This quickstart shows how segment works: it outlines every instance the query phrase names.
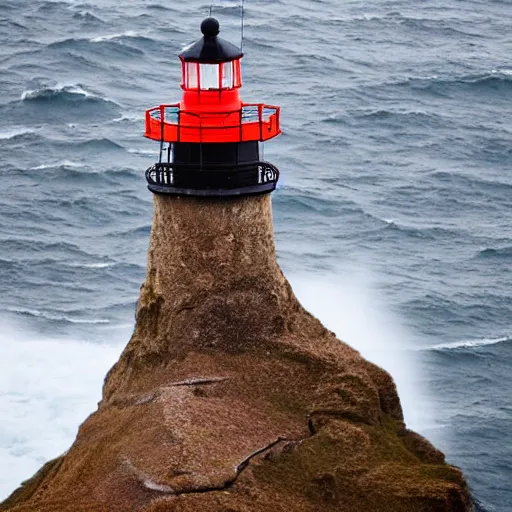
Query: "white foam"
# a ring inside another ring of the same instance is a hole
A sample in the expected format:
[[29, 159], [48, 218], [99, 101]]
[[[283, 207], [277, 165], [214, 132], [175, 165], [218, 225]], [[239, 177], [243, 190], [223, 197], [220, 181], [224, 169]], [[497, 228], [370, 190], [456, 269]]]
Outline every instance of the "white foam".
[[59, 84], [54, 87], [50, 87], [38, 89], [30, 90], [23, 91], [20, 98], [22, 101], [36, 98], [40, 96], [51, 94], [57, 94], [61, 92], [67, 92], [73, 94], [80, 95], [86, 97], [97, 97], [97, 96], [78, 85], [74, 84], [68, 85], [63, 84]]
[[2, 132], [0, 132], [0, 140], [8, 140], [20, 135], [35, 133], [33, 129], [26, 128], [20, 127], [18, 128], [14, 128], [10, 130]]
[[95, 344], [69, 339], [48, 339], [22, 330], [18, 327], [1, 319], [0, 343], [3, 352], [0, 361], [0, 455], [0, 501], [8, 495], [24, 480], [30, 477], [47, 461], [61, 454], [70, 447], [76, 435], [77, 428], [96, 407], [101, 395], [101, 388], [105, 374], [117, 359], [122, 348], [122, 343], [127, 341], [126, 332], [122, 332], [122, 340], [116, 340], [117, 335], [109, 331], [108, 342]]
[[[428, 398], [428, 390], [423, 388], [419, 354], [410, 350], [417, 344], [414, 335], [403, 326], [397, 314], [392, 311], [374, 285], [376, 278], [366, 271], [359, 269], [352, 269], [348, 274], [332, 279], [321, 281], [299, 276], [290, 278], [293, 288], [299, 299], [308, 310], [320, 319], [325, 326], [336, 333], [337, 337], [359, 351], [367, 359], [388, 371], [393, 377], [397, 387], [407, 425], [414, 430], [426, 434], [422, 426], [431, 426], [436, 423], [433, 413], [433, 408]], [[429, 432], [428, 437], [432, 438]]]
[[93, 268], [100, 269], [112, 267], [115, 264], [111, 263], [107, 263], [105, 262], [103, 263], [95, 263], [83, 264], [82, 266], [86, 268]]
[[77, 268], [82, 268], [99, 269], [108, 268], [114, 266], [114, 263], [110, 262], [105, 262], [87, 263], [73, 262], [69, 262], [66, 266]]
[[155, 155], [157, 152], [153, 150], [149, 150], [129, 148], [127, 151], [132, 154], [149, 155]]
[[85, 97], [97, 97], [96, 95], [88, 91], [79, 85], [74, 84], [72, 85], [59, 85], [57, 86], [57, 90], [65, 90], [68, 92], [75, 94], [81, 95]]
[[97, 318], [75, 318], [63, 315], [54, 314], [34, 309], [22, 308], [15, 308], [7, 307], [7, 311], [18, 314], [26, 315], [48, 319], [48, 320], [63, 321], [76, 324], [104, 324], [109, 323], [109, 319]]
[[40, 91], [37, 90], [26, 90], [22, 92], [20, 99], [23, 101], [27, 99], [31, 99], [31, 98], [35, 97], [36, 93]]
[[64, 160], [59, 162], [46, 164], [42, 164], [31, 168], [31, 170], [41, 170], [57, 168], [61, 167], [76, 168], [80, 168], [84, 167], [84, 163], [75, 162], [67, 160]]
[[[376, 15], [374, 14], [364, 13], [351, 19], [353, 20], [351, 21], [380, 21], [385, 19], [385, 17], [383, 16]], [[344, 20], [342, 21], [346, 21], [348, 20]]]
[[493, 74], [500, 74], [506, 76], [512, 76], [512, 69], [503, 68], [499, 68], [497, 69], [492, 69], [491, 72]]
[[139, 122], [144, 120], [144, 115], [142, 115], [138, 112], [125, 112], [120, 116], [112, 120], [111, 122], [116, 123], [122, 122], [125, 121], [135, 121]]
[[138, 37], [141, 35], [140, 34], [134, 31], [126, 31], [126, 32], [111, 34], [100, 36], [95, 37], [90, 39], [90, 41], [95, 43], [113, 40], [125, 37], [126, 38], [133, 38]]
[[87, 98], [92, 98], [104, 101], [119, 106], [119, 105], [115, 100], [97, 95], [87, 90], [79, 84], [58, 84], [54, 87], [42, 87], [38, 89], [28, 90], [23, 91], [19, 100], [24, 101], [39, 98], [50, 97], [63, 92]]
[[504, 337], [489, 338], [485, 338], [470, 340], [464, 340], [453, 342], [443, 343], [428, 347], [424, 347], [420, 350], [451, 350], [465, 348], [476, 348], [511, 341], [512, 338], [506, 336]]
[[[23, 480], [31, 476], [48, 460], [59, 455], [72, 444], [79, 424], [94, 410], [101, 395], [101, 387], [105, 374], [118, 357], [123, 346], [128, 340], [132, 324], [118, 325], [106, 324], [97, 326], [98, 337], [102, 334], [108, 342], [93, 344], [70, 339], [62, 340], [42, 339], [36, 335], [24, 332], [18, 326], [12, 327], [1, 322], [0, 345], [2, 349], [0, 364], [0, 458], [3, 463], [0, 467], [0, 500], [7, 495]], [[420, 387], [421, 371], [417, 358], [420, 354], [411, 350], [415, 345], [414, 336], [401, 325], [399, 317], [392, 312], [374, 286], [375, 279], [366, 273], [353, 271], [336, 279], [316, 279], [300, 276], [292, 276], [291, 283], [301, 302], [341, 339], [360, 351], [363, 356], [389, 371], [396, 381], [407, 425], [437, 442], [432, 436], [439, 435], [440, 428], [432, 414], [425, 389]]]

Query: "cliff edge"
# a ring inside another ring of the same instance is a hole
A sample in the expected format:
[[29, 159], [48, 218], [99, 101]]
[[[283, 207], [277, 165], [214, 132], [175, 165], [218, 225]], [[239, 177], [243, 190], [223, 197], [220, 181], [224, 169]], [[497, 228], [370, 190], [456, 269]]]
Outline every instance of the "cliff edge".
[[422, 437], [406, 429], [395, 385], [386, 372], [362, 358], [359, 353], [339, 340], [298, 303], [275, 258], [270, 195], [235, 199], [215, 200], [156, 196], [146, 278], [138, 301], [134, 334], [117, 363], [107, 375], [99, 408], [83, 423], [70, 450], [56, 460], [51, 461], [0, 505], [0, 511], [21, 512], [221, 512], [331, 512], [470, 512], [470, 496], [460, 470], [445, 463], [443, 454]]

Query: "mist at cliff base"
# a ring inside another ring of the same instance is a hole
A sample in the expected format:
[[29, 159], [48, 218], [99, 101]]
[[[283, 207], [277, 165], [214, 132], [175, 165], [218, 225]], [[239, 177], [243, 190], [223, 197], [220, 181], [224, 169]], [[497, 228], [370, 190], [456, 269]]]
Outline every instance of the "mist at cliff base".
[[[0, 360], [0, 458], [3, 462], [0, 472], [0, 500], [4, 499], [24, 480], [31, 477], [45, 462], [64, 453], [75, 439], [78, 427], [97, 407], [105, 374], [116, 361], [129, 339], [133, 325], [115, 326], [98, 326], [98, 335], [94, 342], [77, 339], [43, 337], [36, 332], [30, 331], [19, 320], [1, 319], [0, 343], [3, 351]], [[350, 273], [350, 275], [325, 278], [295, 275], [288, 276], [294, 290], [302, 304], [340, 338], [358, 350], [364, 357], [389, 371], [395, 379], [408, 426], [430, 438], [428, 427], [434, 423], [426, 393], [421, 384], [422, 377], [418, 361], [419, 352], [414, 350], [415, 338], [403, 328], [397, 315], [390, 311], [367, 275]]]
[[307, 276], [291, 276], [290, 282], [296, 295], [304, 307], [315, 316], [340, 339], [359, 351], [363, 357], [388, 371], [392, 375], [397, 387], [407, 427], [420, 433], [435, 443], [441, 442], [446, 447], [446, 440], [439, 439], [432, 435], [436, 425], [434, 407], [428, 395], [424, 375], [419, 358], [420, 341], [405, 328], [398, 314], [389, 307], [377, 286], [377, 276], [365, 269], [352, 269], [346, 274], [313, 279]]
[[95, 409], [101, 397], [101, 388], [105, 374], [118, 358], [127, 339], [121, 340], [117, 332], [104, 333], [105, 339], [95, 343], [66, 338], [58, 339], [43, 338], [35, 332], [28, 331], [21, 325], [10, 320], [1, 319], [0, 345], [2, 349], [0, 360], [0, 459], [2, 463], [0, 470], [0, 501], [6, 497], [24, 480], [31, 477], [46, 462], [64, 453], [70, 446], [76, 435], [78, 427]]

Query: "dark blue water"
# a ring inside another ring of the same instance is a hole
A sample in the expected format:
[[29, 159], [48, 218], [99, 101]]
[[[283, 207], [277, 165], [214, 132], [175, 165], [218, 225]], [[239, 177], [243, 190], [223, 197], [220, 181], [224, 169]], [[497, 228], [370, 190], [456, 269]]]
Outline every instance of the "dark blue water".
[[[273, 196], [279, 262], [310, 309], [327, 297], [331, 298], [317, 314], [364, 354], [389, 368], [397, 379], [408, 421], [445, 451], [450, 462], [463, 468], [476, 497], [487, 512], [506, 512], [512, 509], [512, 398], [510, 393], [512, 356], [512, 120], [512, 3], [506, 0], [359, 1], [311, 0], [246, 0], [245, 50], [243, 99], [282, 105], [283, 135], [265, 146], [265, 158], [280, 167], [283, 185]], [[153, 201], [145, 186], [144, 170], [155, 161], [158, 146], [142, 137], [145, 108], [179, 100], [179, 49], [199, 36], [198, 27], [210, 4], [193, 1], [173, 4], [152, 2], [2, 0], [0, 7], [0, 165], [0, 344], [0, 498], [73, 441], [77, 426], [95, 406], [104, 374], [130, 336], [135, 301], [144, 275]], [[218, 0], [212, 9], [222, 24], [223, 37], [239, 42], [239, 3]], [[419, 369], [405, 376], [393, 361], [405, 361]]]

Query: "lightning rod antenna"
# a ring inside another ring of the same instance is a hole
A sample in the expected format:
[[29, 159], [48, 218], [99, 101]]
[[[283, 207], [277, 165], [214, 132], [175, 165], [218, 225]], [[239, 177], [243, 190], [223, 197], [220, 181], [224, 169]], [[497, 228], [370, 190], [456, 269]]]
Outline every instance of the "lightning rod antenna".
[[241, 42], [240, 47], [242, 51], [243, 49], [244, 29], [244, 0], [242, 0], [241, 3]]

